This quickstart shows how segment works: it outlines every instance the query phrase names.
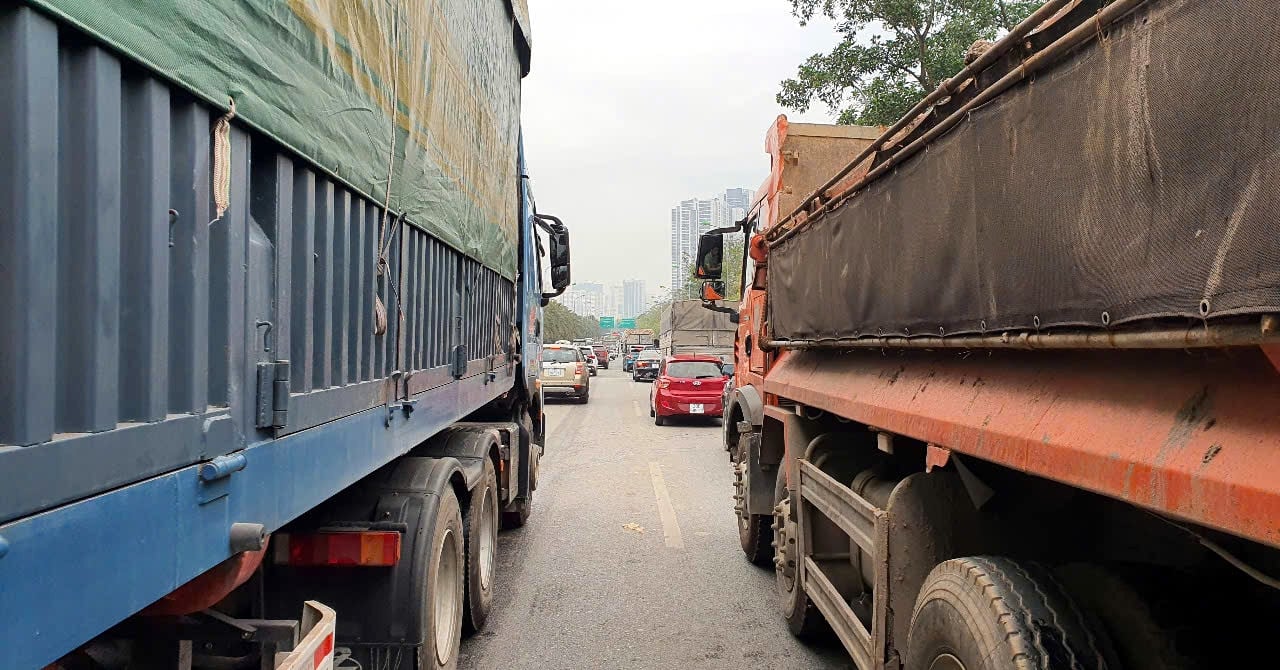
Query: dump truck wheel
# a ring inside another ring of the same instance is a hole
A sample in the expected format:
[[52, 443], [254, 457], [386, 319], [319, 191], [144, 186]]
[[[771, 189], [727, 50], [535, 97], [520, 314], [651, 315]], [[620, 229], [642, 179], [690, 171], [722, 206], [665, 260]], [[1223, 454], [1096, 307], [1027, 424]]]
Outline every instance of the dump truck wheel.
[[749, 488], [750, 476], [750, 469], [747, 434], [741, 434], [738, 439], [737, 460], [734, 467], [735, 505], [741, 548], [749, 561], [758, 565], [768, 566], [774, 557], [773, 541], [774, 537], [772, 526], [775, 518], [771, 515], [758, 515], [749, 513], [748, 508], [750, 492]]
[[777, 588], [782, 612], [790, 630], [795, 636], [803, 638], [815, 637], [830, 630], [825, 620], [805, 592], [799, 577], [797, 534], [796, 524], [789, 520], [790, 501], [784, 478], [780, 475], [776, 480], [774, 496], [774, 529], [776, 549], [774, 559]]
[[1221, 661], [1223, 667], [1233, 666], [1222, 654], [1231, 646], [1226, 640], [1218, 644], [1184, 603], [1197, 601], [1212, 609], [1196, 589], [1178, 589], [1176, 579], [1162, 579], [1148, 566], [1128, 572], [1123, 566], [1107, 567], [1090, 564], [1074, 564], [1060, 567], [1055, 573], [1075, 600], [1094, 614], [1106, 629], [1126, 670], [1185, 670], [1216, 665], [1215, 660]]
[[968, 557], [945, 561], [932, 570], [920, 591], [912, 617], [906, 655], [905, 670], [1006, 670], [1075, 668], [1081, 670], [1119, 669], [1106, 634], [1063, 590], [1051, 574], [1036, 565], [998, 557]]

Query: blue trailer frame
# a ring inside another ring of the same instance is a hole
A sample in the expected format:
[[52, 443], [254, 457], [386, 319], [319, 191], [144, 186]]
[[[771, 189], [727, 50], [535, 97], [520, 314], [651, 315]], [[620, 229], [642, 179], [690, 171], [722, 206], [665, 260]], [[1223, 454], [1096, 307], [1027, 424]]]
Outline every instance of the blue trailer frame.
[[[533, 205], [520, 148], [521, 202], [511, 209], [520, 222], [520, 275], [514, 283], [444, 244], [372, 199], [236, 122], [230, 127], [232, 209], [210, 223], [210, 129], [221, 113], [105, 49], [64, 33], [70, 29], [26, 6], [0, 10], [0, 81], [11, 93], [0, 105], [0, 190], [9, 210], [0, 214], [0, 265], [7, 286], [0, 287], [0, 413], [0, 534], [0, 667], [43, 667], [234, 555], [228, 534], [233, 523], [253, 523], [274, 531], [483, 406], [513, 393], [530, 409], [540, 449], [542, 403], [535, 379], [540, 358], [542, 281]], [[386, 277], [376, 273], [380, 225], [393, 225]], [[374, 335], [374, 300], [381, 297], [389, 313], [385, 335]]]

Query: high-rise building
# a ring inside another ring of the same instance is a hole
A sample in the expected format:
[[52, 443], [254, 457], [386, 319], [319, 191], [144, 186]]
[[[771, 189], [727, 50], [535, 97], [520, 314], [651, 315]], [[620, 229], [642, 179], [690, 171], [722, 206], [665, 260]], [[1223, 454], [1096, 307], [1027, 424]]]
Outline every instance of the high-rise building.
[[752, 199], [754, 194], [752, 190], [743, 188], [732, 188], [725, 190], [723, 198], [725, 203], [729, 209], [731, 221], [735, 222], [745, 218], [747, 212], [750, 208]]
[[611, 284], [605, 288], [604, 306], [600, 316], [611, 316], [620, 317], [623, 315], [624, 291], [623, 284]]
[[619, 316], [623, 318], [633, 318], [644, 312], [646, 308], [646, 297], [645, 282], [641, 280], [625, 280], [622, 285], [622, 306]]
[[568, 309], [580, 315], [587, 316], [600, 316], [604, 305], [604, 287], [597, 283], [574, 283], [557, 299]]
[[748, 189], [728, 189], [721, 195], [708, 200], [691, 199], [680, 202], [671, 212], [671, 234], [670, 238], [671, 254], [671, 288], [677, 295], [681, 292], [688, 280], [686, 269], [696, 254], [699, 235], [708, 230], [732, 226], [735, 222], [744, 218], [749, 208], [753, 192]]

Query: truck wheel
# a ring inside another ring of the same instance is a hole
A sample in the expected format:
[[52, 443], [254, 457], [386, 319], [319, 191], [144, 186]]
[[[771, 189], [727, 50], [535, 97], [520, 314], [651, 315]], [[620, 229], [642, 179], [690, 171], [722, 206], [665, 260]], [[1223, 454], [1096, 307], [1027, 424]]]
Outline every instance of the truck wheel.
[[748, 513], [750, 472], [748, 445], [748, 434], [739, 434], [737, 452], [737, 461], [734, 468], [735, 504], [741, 548], [749, 561], [758, 565], [767, 566], [774, 557], [773, 544], [774, 536], [771, 524], [774, 518], [770, 515], [757, 515]]
[[457, 667], [464, 607], [464, 588], [465, 574], [464, 547], [465, 541], [459, 504], [453, 490], [446, 486], [439, 498], [428, 557], [426, 591], [421, 601], [423, 608], [424, 642], [419, 654], [419, 669], [451, 670]]
[[778, 593], [783, 615], [793, 635], [803, 638], [814, 637], [825, 632], [829, 629], [825, 621], [804, 590], [799, 578], [797, 535], [796, 524], [790, 520], [790, 500], [784, 477], [780, 475], [776, 479], [774, 495], [774, 530], [776, 546], [774, 560]]
[[464, 632], [471, 634], [482, 629], [492, 606], [494, 573], [499, 521], [498, 516], [496, 475], [492, 462], [487, 457], [484, 461], [484, 471], [479, 483], [471, 495], [471, 501], [463, 517], [466, 549], [466, 606], [463, 624]]
[[1223, 657], [1223, 652], [1231, 648], [1230, 641], [1216, 641], [1202, 623], [1195, 620], [1195, 608], [1187, 607], [1188, 602], [1197, 602], [1208, 612], [1217, 609], [1204, 601], [1204, 595], [1198, 588], [1180, 589], [1176, 578], [1172, 579], [1148, 566], [1128, 572], [1121, 567], [1112, 568], [1089, 564], [1072, 564], [1060, 568], [1055, 572], [1076, 601], [1097, 616], [1113, 642], [1118, 656], [1127, 670], [1186, 670], [1217, 665], [1221, 661], [1221, 667], [1241, 667]]
[[1100, 670], [1119, 668], [1105, 636], [1061, 588], [1051, 574], [1036, 565], [998, 557], [968, 557], [944, 561], [931, 571], [920, 591], [911, 620], [905, 666], [906, 670], [1019, 670], [1026, 668]]

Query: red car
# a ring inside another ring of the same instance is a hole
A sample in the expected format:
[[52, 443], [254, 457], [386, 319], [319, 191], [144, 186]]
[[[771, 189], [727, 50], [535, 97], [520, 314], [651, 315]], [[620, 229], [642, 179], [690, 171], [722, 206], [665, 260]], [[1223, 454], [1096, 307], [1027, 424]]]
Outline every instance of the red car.
[[722, 391], [729, 378], [723, 370], [721, 360], [714, 356], [681, 355], [666, 358], [651, 391], [650, 413], [656, 425], [665, 425], [667, 417], [680, 415], [722, 417]]

